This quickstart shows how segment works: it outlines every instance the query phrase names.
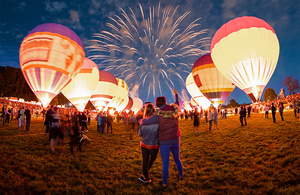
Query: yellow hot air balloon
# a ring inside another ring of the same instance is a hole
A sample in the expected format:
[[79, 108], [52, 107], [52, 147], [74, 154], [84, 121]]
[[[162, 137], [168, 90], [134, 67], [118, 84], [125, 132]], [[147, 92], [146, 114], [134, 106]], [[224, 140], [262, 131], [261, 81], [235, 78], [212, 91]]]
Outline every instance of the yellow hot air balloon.
[[22, 42], [20, 48], [19, 56], [21, 69], [24, 77], [33, 92], [42, 103], [43, 107], [47, 107], [50, 102], [61, 90], [65, 85], [69, 83], [74, 76], [79, 72], [83, 62], [85, 53], [83, 45], [79, 37], [71, 30], [63, 25], [52, 23], [47, 23], [38, 26], [29, 32]]
[[197, 86], [201, 92], [207, 99], [213, 103], [215, 107], [223, 103], [234, 89], [235, 87], [230, 80], [229, 80], [221, 74], [215, 66], [211, 58], [210, 54], [206, 54], [202, 56], [194, 63], [192, 74], [195, 82]]
[[109, 107], [112, 107], [119, 111], [123, 110], [126, 106], [128, 104], [124, 105], [125, 103], [121, 106], [124, 101], [128, 100], [128, 86], [125, 81], [121, 80], [123, 79], [116, 78], [117, 80], [118, 86], [117, 84], [117, 89], [115, 93], [115, 95], [111, 102]]
[[[190, 73], [187, 78], [186, 81], [186, 86], [187, 90], [192, 97], [193, 101], [195, 101], [197, 105], [205, 109], [209, 107], [211, 103], [201, 92], [195, 83], [192, 73]], [[191, 101], [192, 103], [192, 100]]]
[[99, 110], [103, 110], [106, 111], [113, 98], [115, 97], [115, 92], [116, 94], [118, 84], [116, 78], [110, 73], [105, 71], [101, 71], [100, 69], [99, 74], [100, 75], [99, 80], [97, 86], [90, 100], [93, 105]]
[[279, 55], [279, 43], [275, 32], [271, 26], [261, 19], [254, 17], [243, 16], [232, 20], [223, 25], [215, 34], [212, 40], [210, 51], [214, 63], [220, 72], [239, 88], [249, 95], [253, 102], [256, 102], [260, 97], [262, 92], [269, 81], [276, 67]]
[[98, 85], [99, 77], [99, 70], [96, 64], [91, 60], [87, 58], [85, 58], [82, 66], [78, 74], [73, 78], [71, 82], [64, 87], [61, 92], [62, 92], [67, 99], [76, 107], [78, 111], [84, 111], [85, 107], [97, 86]]

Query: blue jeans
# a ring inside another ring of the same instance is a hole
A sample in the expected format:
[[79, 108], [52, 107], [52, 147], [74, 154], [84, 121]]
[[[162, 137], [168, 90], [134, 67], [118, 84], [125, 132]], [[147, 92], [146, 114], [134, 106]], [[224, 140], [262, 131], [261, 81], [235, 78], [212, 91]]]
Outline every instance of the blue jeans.
[[183, 169], [182, 164], [180, 158], [180, 143], [172, 145], [160, 145], [160, 149], [163, 166], [162, 172], [163, 178], [163, 184], [166, 185], [167, 183], [169, 172], [169, 159], [170, 151], [172, 152], [174, 161], [176, 165], [177, 169], [179, 173], [179, 177], [183, 177]]

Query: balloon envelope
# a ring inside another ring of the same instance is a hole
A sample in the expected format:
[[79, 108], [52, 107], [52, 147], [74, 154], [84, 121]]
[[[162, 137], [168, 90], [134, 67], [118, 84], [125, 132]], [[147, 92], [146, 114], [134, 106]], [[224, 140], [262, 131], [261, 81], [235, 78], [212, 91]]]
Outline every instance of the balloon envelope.
[[29, 32], [22, 42], [20, 48], [19, 54], [21, 70], [26, 81], [36, 96], [42, 103], [44, 107], [47, 107], [50, 102], [61, 90], [65, 85], [69, 83], [74, 76], [79, 72], [83, 62], [85, 53], [83, 45], [79, 37], [71, 30], [63, 25], [52, 23], [47, 23], [38, 26]]
[[128, 100], [128, 86], [125, 81], [121, 80], [123, 79], [116, 78], [117, 80], [118, 86], [117, 84], [117, 89], [115, 93], [115, 95], [111, 102], [109, 107], [113, 107], [117, 110], [119, 111], [123, 110], [126, 106], [128, 102], [125, 105], [125, 101]]
[[135, 114], [136, 113], [143, 107], [143, 102], [140, 98], [134, 97], [131, 99], [133, 100], [133, 104], [131, 108], [132, 112], [133, 110]]
[[107, 110], [109, 103], [111, 103], [111, 102], [114, 97], [117, 90], [118, 83], [117, 82], [116, 78], [111, 73], [104, 71], [99, 70], [99, 81], [95, 90], [90, 100], [95, 107], [99, 110]]
[[74, 77], [70, 83], [65, 86], [62, 90], [62, 92], [69, 101], [76, 107], [78, 111], [84, 111], [85, 107], [98, 84], [99, 78], [99, 70], [96, 64], [91, 60], [87, 58], [85, 58], [82, 66], [78, 74]]
[[193, 77], [196, 84], [199, 89], [207, 99], [211, 101], [216, 106], [223, 103], [234, 89], [235, 87], [230, 80], [229, 80], [225, 77], [218, 71], [211, 58], [210, 54], [206, 54], [202, 56], [194, 63], [194, 64], [192, 72]]
[[192, 97], [193, 101], [195, 101], [197, 105], [203, 108], [207, 108], [209, 107], [211, 103], [201, 92], [195, 83], [192, 73], [190, 73], [187, 78], [186, 81], [186, 86], [187, 90]]
[[222, 26], [215, 34], [212, 40], [210, 51], [214, 63], [220, 72], [229, 79], [237, 86], [247, 94], [249, 95], [253, 102], [257, 101], [266, 85], [269, 81], [276, 67], [279, 55], [279, 43], [275, 32], [271, 26], [261, 19], [253, 17], [244, 16], [231, 20]]

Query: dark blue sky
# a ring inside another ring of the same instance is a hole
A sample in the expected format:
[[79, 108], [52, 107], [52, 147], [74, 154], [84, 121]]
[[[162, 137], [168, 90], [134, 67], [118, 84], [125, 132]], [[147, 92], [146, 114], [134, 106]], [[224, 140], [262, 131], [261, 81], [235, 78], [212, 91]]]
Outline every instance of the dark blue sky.
[[[90, 41], [94, 33], [99, 33], [104, 30], [109, 30], [105, 24], [109, 21], [108, 17], [121, 14], [120, 8], [128, 12], [128, 7], [132, 8], [134, 12], [139, 11], [138, 2], [146, 11], [149, 6], [157, 7], [160, 1], [162, 8], [170, 4], [173, 8], [179, 5], [179, 7], [174, 18], [178, 17], [188, 10], [190, 13], [185, 20], [191, 22], [198, 18], [203, 18], [199, 21], [202, 29], [209, 29], [208, 33], [204, 36], [212, 38], [216, 30], [231, 19], [242, 16], [254, 16], [263, 19], [272, 26], [276, 33], [279, 40], [280, 48], [280, 53], [278, 63], [274, 73], [266, 88], [269, 87], [274, 89], [277, 95], [283, 87], [283, 81], [285, 77], [290, 75], [300, 81], [300, 1], [298, 0], [225, 0], [188, 0], [184, 1], [180, 0], [161, 1], [154, 0], [150, 1], [122, 0], [87, 0], [57, 1], [43, 0], [39, 1], [33, 0], [0, 0], [0, 66], [7, 66], [20, 67], [19, 62], [19, 48], [22, 41], [29, 31], [38, 25], [45, 23], [58, 23], [66, 26], [73, 30], [81, 39], [85, 47], [90, 46]], [[236, 88], [232, 93], [227, 100], [234, 99], [239, 103], [250, 103], [251, 101], [244, 92]], [[171, 94], [166, 94], [167, 98], [171, 103], [172, 98]], [[86, 58], [91, 55], [86, 49]]]

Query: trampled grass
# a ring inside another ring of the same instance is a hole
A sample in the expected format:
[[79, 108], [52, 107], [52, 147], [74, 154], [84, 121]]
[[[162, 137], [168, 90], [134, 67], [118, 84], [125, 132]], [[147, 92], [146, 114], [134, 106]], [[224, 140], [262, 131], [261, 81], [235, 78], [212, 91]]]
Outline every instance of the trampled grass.
[[137, 178], [141, 175], [142, 158], [139, 143], [140, 139], [136, 132], [130, 132], [130, 126], [126, 126], [121, 122], [113, 124], [114, 134], [101, 134], [96, 131], [96, 122], [92, 121], [87, 136], [92, 140], [83, 153], [76, 151], [72, 156], [66, 137], [64, 147], [58, 146], [55, 154], [51, 154], [48, 139], [42, 119], [33, 118], [30, 132], [18, 130], [16, 122], [12, 122], [10, 126], [0, 127], [0, 194], [300, 194], [300, 121], [293, 117], [293, 112], [284, 112], [285, 121], [280, 120], [279, 114], [277, 114], [277, 123], [273, 123], [271, 118], [265, 119], [263, 114], [255, 114], [247, 119], [248, 125], [241, 128], [238, 116], [230, 116], [226, 119], [219, 119], [219, 125], [217, 130], [208, 131], [208, 124], [201, 119], [198, 136], [194, 134], [192, 120], [180, 120], [181, 138], [181, 158], [184, 168], [184, 181], [178, 181], [178, 174], [173, 160], [170, 161], [170, 172], [167, 189], [162, 190], [162, 176], [161, 172], [162, 166], [160, 153], [150, 173], [150, 177], [154, 180], [152, 184], [147, 185], [139, 182]]

